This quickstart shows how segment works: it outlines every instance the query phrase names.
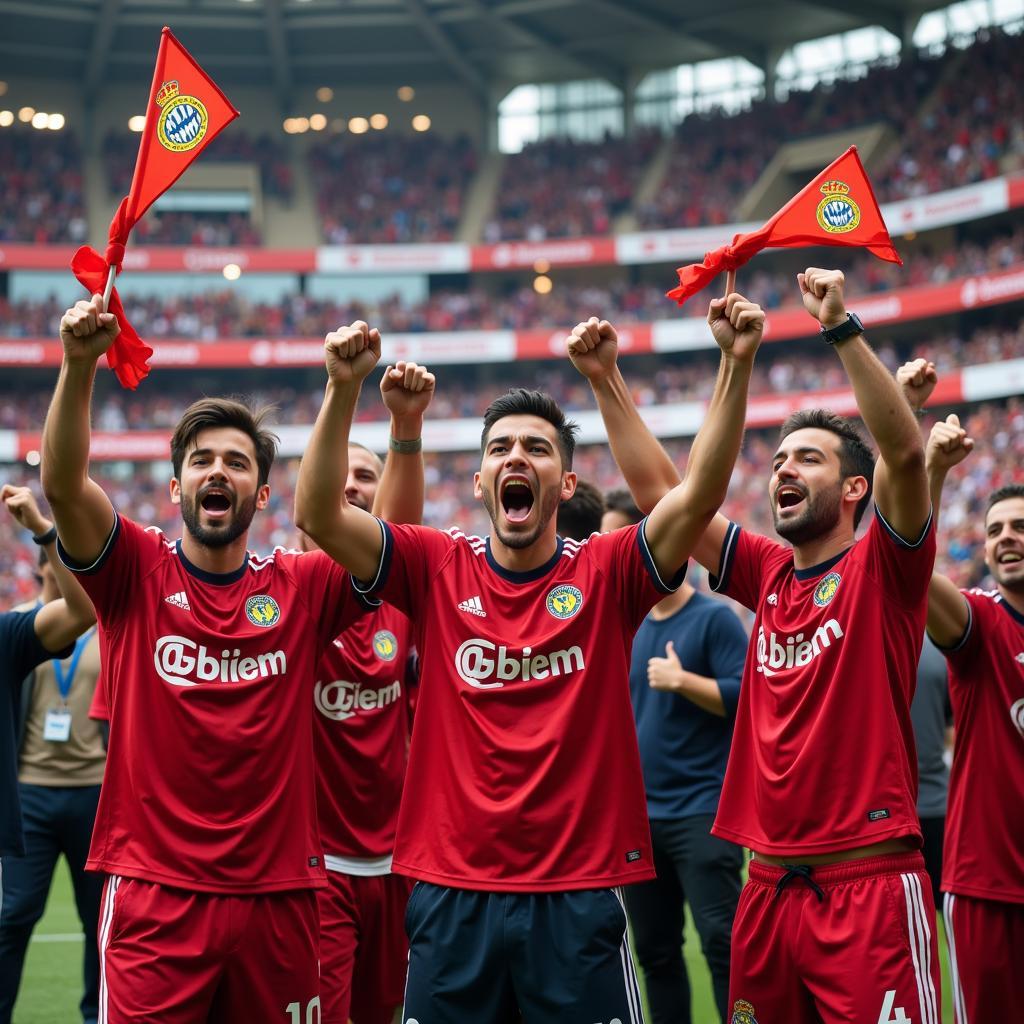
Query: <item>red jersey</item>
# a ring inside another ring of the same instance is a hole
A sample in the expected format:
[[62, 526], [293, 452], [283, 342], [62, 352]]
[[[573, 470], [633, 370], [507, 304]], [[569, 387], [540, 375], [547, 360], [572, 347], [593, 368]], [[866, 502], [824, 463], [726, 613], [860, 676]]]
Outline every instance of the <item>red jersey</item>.
[[320, 661], [314, 693], [314, 732], [317, 773], [317, 808], [327, 868], [353, 874], [381, 874], [389, 872], [408, 753], [411, 719], [411, 626], [407, 618], [389, 605], [385, 605], [355, 622], [328, 646]]
[[954, 894], [1024, 904], [1024, 618], [995, 591], [976, 589], [964, 592], [969, 611], [968, 629], [956, 647], [945, 651], [949, 667], [949, 687], [956, 731], [945, 836], [942, 888]]
[[419, 527], [382, 524], [384, 543], [380, 570], [367, 589], [404, 610], [415, 624], [420, 673], [416, 719], [394, 853], [394, 870], [436, 884], [491, 891], [553, 891], [611, 886], [654, 878], [643, 783], [628, 684], [629, 656], [633, 635], [647, 612], [672, 587], [659, 580], [640, 528], [634, 526], [581, 542], [561, 540], [547, 564], [524, 573], [508, 572], [492, 558], [488, 540]]
[[863, 538], [827, 563], [803, 570], [795, 569], [792, 549], [730, 524], [723, 547], [719, 579], [712, 578], [712, 589], [731, 596], [755, 612], [726, 777], [713, 833], [762, 853], [779, 856], [833, 853], [906, 835], [922, 841], [916, 807], [917, 778], [916, 755], [909, 711], [924, 632], [928, 586], [935, 556], [935, 534], [931, 521], [916, 545], [899, 539], [877, 511]]
[[326, 554], [277, 551], [265, 559], [251, 554], [235, 573], [212, 574], [190, 564], [176, 543], [119, 516], [106, 548], [94, 566], [76, 568], [106, 633], [104, 679], [112, 730], [88, 869], [195, 890], [254, 893], [323, 886], [324, 876], [314, 803], [313, 716], [310, 696], [321, 651], [362, 608], [344, 573]]

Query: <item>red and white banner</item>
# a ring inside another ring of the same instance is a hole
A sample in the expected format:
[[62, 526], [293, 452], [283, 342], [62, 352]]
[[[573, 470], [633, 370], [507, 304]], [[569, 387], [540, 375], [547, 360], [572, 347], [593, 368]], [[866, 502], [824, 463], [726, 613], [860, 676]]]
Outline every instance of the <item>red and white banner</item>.
[[[216, 248], [188, 247], [136, 247], [126, 253], [123, 269], [134, 271], [175, 271], [220, 273], [227, 264], [236, 264], [245, 272], [268, 272], [362, 274], [412, 273], [420, 274], [531, 269], [541, 260], [552, 267], [670, 263], [699, 258], [733, 235], [755, 229], [756, 222], [687, 229], [639, 232], [616, 236], [504, 242], [478, 245], [460, 243], [329, 246], [290, 250], [238, 247]], [[982, 218], [1024, 206], [1024, 173], [881, 206], [883, 216], [892, 235], [920, 232]], [[0, 243], [0, 269], [65, 270], [76, 246]]]
[[[434, 365], [464, 365], [564, 358], [567, 327], [519, 331], [497, 330], [396, 334], [385, 334], [384, 358], [390, 361], [404, 359]], [[916, 320], [1024, 299], [1024, 263], [997, 274], [972, 276], [946, 283], [849, 298], [848, 304], [869, 328]], [[322, 338], [280, 340], [249, 338], [206, 343], [192, 340], [167, 339], [153, 341], [152, 366], [173, 368], [304, 367], [321, 365], [323, 359]], [[649, 323], [618, 323], [621, 349], [625, 354], [712, 349], [716, 346], [702, 316], [689, 316]], [[63, 350], [56, 339], [0, 339], [0, 367], [60, 366]], [[766, 341], [774, 342], [815, 336], [815, 325], [801, 306], [792, 306], [769, 312], [766, 322]]]
[[[941, 407], [1024, 393], [1024, 358], [972, 367], [942, 377], [928, 404]], [[755, 428], [776, 426], [796, 410], [823, 406], [843, 415], [856, 415], [857, 411], [852, 389], [819, 392], [758, 395], [748, 402], [747, 427]], [[91, 440], [90, 457], [97, 461], [169, 461], [169, 431], [117, 433], [93, 432]], [[654, 434], [661, 438], [692, 437], [706, 417], [706, 402], [691, 401], [643, 408], [642, 415]], [[479, 447], [480, 418], [428, 421], [424, 424], [424, 447], [430, 451], [471, 451]], [[40, 433], [0, 430], [0, 464], [23, 461], [40, 448]], [[301, 457], [307, 445], [312, 425], [275, 427], [281, 441], [281, 457]], [[358, 441], [377, 451], [386, 451], [389, 428], [387, 422], [357, 423], [353, 435]], [[607, 438], [600, 416], [594, 409], [572, 414], [580, 426], [580, 443], [603, 443]]]

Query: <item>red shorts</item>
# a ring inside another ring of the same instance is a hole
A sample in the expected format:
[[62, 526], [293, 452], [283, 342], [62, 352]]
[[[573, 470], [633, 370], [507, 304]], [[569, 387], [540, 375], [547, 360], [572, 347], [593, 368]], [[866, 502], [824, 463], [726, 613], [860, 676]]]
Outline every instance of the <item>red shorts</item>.
[[328, 870], [328, 888], [319, 891], [322, 1024], [345, 1024], [350, 1019], [356, 1024], [390, 1024], [395, 1010], [402, 1005], [408, 964], [408, 945], [404, 925], [405, 911], [414, 881], [398, 875], [356, 876]]
[[730, 984], [731, 1023], [782, 1022], [789, 1024], [941, 1024], [940, 975], [932, 890], [920, 853], [905, 853], [811, 868], [809, 878], [753, 860], [750, 864], [749, 880], [741, 895], [733, 929]]
[[98, 1024], [294, 1024], [318, 1021], [317, 910], [314, 890], [241, 896], [190, 892], [137, 879], [109, 876], [105, 885], [99, 925], [100, 1001]]
[[988, 1022], [1006, 1022], [1020, 1019], [1022, 1002], [1020, 973], [1024, 962], [1024, 905], [1001, 902], [947, 893], [944, 898], [944, 914], [956, 1024], [984, 1024]]

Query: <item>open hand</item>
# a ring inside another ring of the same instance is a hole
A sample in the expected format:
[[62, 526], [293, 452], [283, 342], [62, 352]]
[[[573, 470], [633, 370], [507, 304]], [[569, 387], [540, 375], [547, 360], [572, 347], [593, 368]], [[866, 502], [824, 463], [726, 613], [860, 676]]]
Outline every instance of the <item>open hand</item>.
[[330, 380], [335, 383], [361, 383], [377, 364], [381, 351], [381, 337], [378, 329], [370, 329], [364, 321], [356, 321], [351, 325], [342, 327], [326, 336], [324, 345], [326, 367]]

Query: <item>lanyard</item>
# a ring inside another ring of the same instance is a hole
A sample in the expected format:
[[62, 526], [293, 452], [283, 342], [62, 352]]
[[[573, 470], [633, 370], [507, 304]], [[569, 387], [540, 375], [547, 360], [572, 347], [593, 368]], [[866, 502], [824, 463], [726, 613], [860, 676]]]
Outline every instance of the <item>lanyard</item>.
[[57, 659], [52, 659], [54, 673], [62, 701], [66, 706], [67, 698], [71, 689], [80, 658], [86, 646], [95, 632], [95, 626], [77, 639], [73, 653], [70, 657], [70, 662], [66, 675], [62, 662]]

